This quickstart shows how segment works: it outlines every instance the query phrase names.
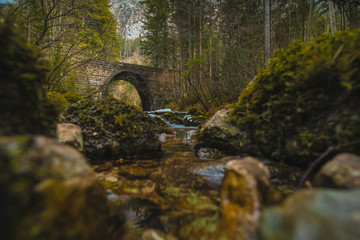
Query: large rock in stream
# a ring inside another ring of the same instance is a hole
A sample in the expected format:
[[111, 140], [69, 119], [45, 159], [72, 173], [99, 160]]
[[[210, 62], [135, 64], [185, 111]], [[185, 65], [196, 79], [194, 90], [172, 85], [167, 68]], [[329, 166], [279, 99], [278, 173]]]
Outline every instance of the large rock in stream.
[[[235, 153], [245, 153], [257, 156], [262, 156], [304, 167], [315, 159], [330, 146], [336, 146], [360, 139], [360, 110], [359, 106], [360, 98], [360, 70], [359, 66], [360, 58], [360, 29], [351, 31], [339, 32], [330, 36], [322, 36], [308, 44], [300, 43], [294, 44], [287, 49], [279, 51], [276, 56], [271, 60], [266, 69], [261, 70], [253, 82], [241, 93], [238, 103], [233, 106], [227, 118], [226, 110], [219, 111], [210, 121], [200, 133], [199, 140], [200, 147], [216, 147], [222, 150], [230, 150]], [[354, 147], [348, 151], [359, 152], [359, 148]], [[220, 117], [220, 121], [216, 121], [215, 117]]]
[[0, 211], [1, 215], [0, 234], [0, 239], [25, 240], [41, 240], [64, 239], [89, 240], [110, 239], [115, 232], [116, 228], [121, 226], [122, 219], [116, 217], [107, 201], [105, 190], [96, 179], [94, 174], [83, 155], [73, 148], [56, 142], [56, 140], [40, 136], [19, 136], [15, 137], [0, 137]]
[[129, 105], [122, 101], [112, 98], [96, 101], [83, 101], [75, 105], [71, 105], [66, 111], [64, 115], [66, 121], [80, 126], [83, 132], [85, 153], [88, 158], [93, 159], [113, 159], [119, 157], [141, 157], [149, 155], [160, 155], [162, 151], [160, 143], [156, 135], [164, 131], [165, 124], [159, 120], [152, 118], [134, 106]]
[[230, 108], [224, 108], [217, 111], [206, 123], [201, 131], [197, 145], [195, 147], [196, 149], [200, 149], [204, 147], [213, 148], [219, 149], [225, 152], [235, 152], [237, 151], [246, 145], [251, 143], [246, 136], [242, 136], [242, 132], [235, 126], [229, 122], [228, 117], [230, 112]]

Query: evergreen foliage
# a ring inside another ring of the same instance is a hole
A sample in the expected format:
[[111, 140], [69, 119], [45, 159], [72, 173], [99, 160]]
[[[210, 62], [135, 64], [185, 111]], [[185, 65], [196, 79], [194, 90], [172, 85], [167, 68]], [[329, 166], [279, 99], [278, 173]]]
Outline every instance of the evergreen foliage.
[[167, 59], [169, 58], [168, 45], [170, 45], [169, 36], [168, 18], [169, 18], [170, 9], [169, 0], [145, 0], [141, 3], [146, 4], [146, 8], [145, 15], [146, 21], [144, 24], [144, 38], [142, 42], [142, 49], [145, 54], [149, 56], [152, 62], [155, 67], [167, 67]]

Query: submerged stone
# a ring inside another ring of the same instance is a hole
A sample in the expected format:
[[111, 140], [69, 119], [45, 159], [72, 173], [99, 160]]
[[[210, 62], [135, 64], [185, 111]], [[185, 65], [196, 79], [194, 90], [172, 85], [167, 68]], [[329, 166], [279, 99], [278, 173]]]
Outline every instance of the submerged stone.
[[203, 160], [208, 160], [220, 158], [224, 156], [224, 154], [218, 150], [217, 149], [209, 148], [200, 148], [197, 152], [198, 157]]

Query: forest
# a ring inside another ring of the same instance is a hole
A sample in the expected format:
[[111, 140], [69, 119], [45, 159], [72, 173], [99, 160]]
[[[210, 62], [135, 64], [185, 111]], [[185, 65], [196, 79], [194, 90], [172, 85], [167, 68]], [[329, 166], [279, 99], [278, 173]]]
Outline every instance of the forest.
[[279, 49], [285, 48], [294, 41], [309, 42], [311, 38], [341, 30], [357, 28], [359, 24], [358, 1], [303, 1], [287, 1], [275, 0], [266, 2], [258, 0], [254, 1], [226, 0], [216, 1], [179, 1], [157, 0], [141, 1], [145, 13], [143, 27], [144, 31], [136, 40], [128, 40], [120, 35], [108, 1], [30, 1], [24, 0], [2, 5], [2, 20], [20, 25], [22, 33], [29, 43], [34, 44], [49, 58], [50, 70], [46, 80], [47, 90], [53, 94], [71, 92], [82, 92], [75, 88], [76, 77], [73, 71], [93, 59], [112, 60], [123, 60], [139, 54], [144, 64], [167, 69], [175, 72], [171, 81], [176, 86], [172, 93], [172, 98], [167, 101], [174, 108], [180, 109], [196, 105], [207, 111], [214, 107], [236, 102], [240, 92], [257, 74], [259, 69], [264, 67], [269, 58]]
[[180, 79], [176, 99], [180, 98], [184, 99], [184, 104], [198, 103], [202, 108], [208, 110], [215, 106], [237, 101], [239, 93], [257, 74], [276, 50], [285, 48], [294, 41], [309, 42], [311, 38], [319, 36], [324, 33], [334, 33], [338, 30], [342, 30], [359, 27], [358, 1], [276, 1], [240, 1], [236, 0], [206, 1], [184, 1], [150, 0], [144, 2], [146, 6], [146, 11], [144, 27], [145, 30], [141, 44], [143, 53], [148, 57], [152, 65], [178, 70]]
[[[193, 240], [284, 240], [295, 239], [318, 240], [360, 240], [360, 107], [360, 0], [67, 0], [7, 0], [0, 3], [0, 239], [23, 240]], [[141, 14], [142, 32], [134, 37], [127, 36], [119, 26], [132, 27], [122, 22], [130, 13]]]

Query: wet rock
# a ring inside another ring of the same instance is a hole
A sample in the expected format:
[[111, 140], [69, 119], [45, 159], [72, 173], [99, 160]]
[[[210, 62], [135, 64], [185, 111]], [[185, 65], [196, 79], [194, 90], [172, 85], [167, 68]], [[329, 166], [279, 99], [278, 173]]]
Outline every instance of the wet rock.
[[7, 239], [66, 239], [111, 239], [112, 234], [118, 226], [106, 198], [106, 192], [97, 180], [91, 168], [82, 154], [72, 147], [59, 143], [55, 140], [40, 136], [31, 137], [24, 136], [20, 137], [6, 137], [0, 138], [0, 196], [1, 200], [0, 211], [5, 220], [0, 226], [0, 239]]
[[197, 152], [198, 157], [203, 160], [209, 159], [210, 158], [214, 159], [223, 157], [224, 155], [223, 153], [216, 149], [208, 148], [200, 148]]
[[351, 189], [360, 187], [360, 157], [356, 155], [348, 153], [343, 153], [336, 156], [331, 160], [324, 165], [316, 175], [314, 181], [313, 186], [318, 187], [336, 188]]
[[274, 192], [270, 182], [270, 175], [268, 170], [262, 163], [251, 157], [246, 157], [240, 160], [235, 160], [231, 161], [226, 164], [226, 170], [220, 193], [221, 201], [221, 213], [222, 215], [219, 226], [220, 231], [219, 234], [219, 238], [228, 239], [256, 239], [259, 225], [260, 212], [262, 205], [271, 202]]
[[93, 168], [95, 172], [102, 172], [109, 171], [113, 168], [113, 164], [110, 162], [105, 162], [105, 163], [98, 165], [94, 166]]
[[165, 133], [161, 133], [158, 137], [159, 141], [162, 142], [166, 142], [167, 140], [175, 137], [174, 135]]
[[114, 176], [109, 176], [105, 178], [105, 181], [113, 182], [117, 182], [118, 180], [118, 178]]
[[247, 142], [240, 141], [242, 135], [239, 129], [233, 125], [228, 122], [227, 118], [231, 109], [225, 108], [216, 112], [213, 117], [211, 117], [200, 132], [199, 137], [198, 144], [194, 147], [197, 149], [205, 147], [208, 148], [215, 148], [224, 151], [234, 152], [243, 145], [247, 144]]
[[141, 240], [175, 240], [178, 239], [170, 235], [166, 235], [166, 234], [158, 230], [153, 229], [149, 229], [145, 231], [144, 231], [142, 235]]
[[150, 177], [150, 176], [154, 171], [154, 169], [150, 168], [146, 168], [135, 166], [122, 166], [118, 172], [119, 175], [127, 178], [128, 179], [145, 179]]
[[288, 198], [284, 204], [278, 207], [265, 210], [262, 215], [261, 226], [261, 240], [279, 240], [300, 239], [323, 240], [321, 239], [334, 240], [353, 240], [360, 239], [360, 230], [359, 226], [360, 222], [360, 190], [347, 191], [331, 190], [304, 190], [299, 192]]
[[197, 167], [191, 169], [191, 170], [194, 174], [202, 176], [206, 182], [211, 188], [216, 189], [220, 189], [220, 188], [223, 178], [225, 171], [226, 163], [232, 160], [239, 159], [242, 157], [240, 156], [227, 156], [217, 160], [209, 162], [206, 162]]
[[83, 140], [82, 131], [80, 127], [74, 124], [68, 123], [59, 123], [61, 124], [57, 124], [57, 137], [59, 142], [68, 144], [74, 147], [80, 151], [84, 151]]
[[202, 115], [194, 116], [188, 115], [184, 117], [184, 122], [182, 123], [186, 126], [199, 126], [205, 123], [207, 119], [206, 116]]

